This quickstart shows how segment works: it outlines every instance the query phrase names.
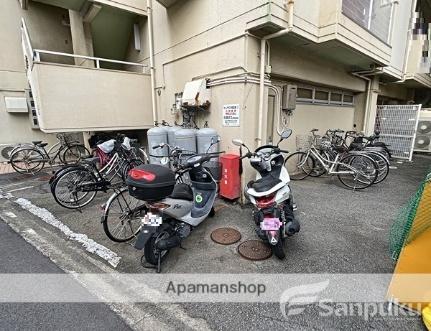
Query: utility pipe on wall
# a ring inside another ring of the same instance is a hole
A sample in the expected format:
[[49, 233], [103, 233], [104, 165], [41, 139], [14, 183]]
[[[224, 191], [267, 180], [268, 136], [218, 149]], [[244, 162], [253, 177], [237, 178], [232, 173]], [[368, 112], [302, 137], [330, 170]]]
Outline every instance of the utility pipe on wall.
[[151, 86], [152, 109], [153, 115], [153, 120], [156, 121], [158, 120], [157, 116], [156, 99], [156, 93], [155, 89], [156, 85], [155, 78], [154, 55], [153, 34], [153, 17], [152, 4], [152, 0], [147, 0], [147, 4], [148, 26], [148, 31], [149, 53], [150, 64]]
[[[265, 80], [265, 71], [266, 59], [265, 61], [266, 53], [266, 44], [268, 40], [279, 37], [285, 35], [289, 33], [293, 30], [294, 6], [294, 0], [287, 0], [288, 14], [288, 27], [285, 29], [272, 34], [266, 36], [261, 39], [260, 52], [260, 72], [259, 101], [258, 120], [259, 118], [258, 127], [258, 146], [263, 139], [262, 135], [263, 129], [263, 116], [264, 102]], [[268, 47], [269, 50], [269, 44]], [[268, 61], [269, 64], [269, 58]]]

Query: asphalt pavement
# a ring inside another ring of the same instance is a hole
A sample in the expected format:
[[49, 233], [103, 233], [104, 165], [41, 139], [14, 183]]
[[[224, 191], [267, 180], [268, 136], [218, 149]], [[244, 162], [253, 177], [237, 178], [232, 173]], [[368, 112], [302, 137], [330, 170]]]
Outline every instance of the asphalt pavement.
[[[126, 323], [104, 303], [0, 303], [0, 330], [7, 330], [119, 330], [130, 330]], [[0, 274], [13, 273], [48, 273], [52, 274], [63, 273], [51, 260], [38, 251], [17, 234], [5, 223], [0, 222]], [[73, 291], [84, 292], [86, 291], [77, 283]]]
[[[413, 162], [393, 163], [396, 169], [392, 169], [386, 181], [363, 191], [353, 192], [341, 186], [335, 177], [310, 178], [290, 183], [298, 206], [296, 214], [301, 223], [301, 232], [288, 240], [286, 244], [287, 256], [282, 262], [274, 257], [264, 261], [252, 262], [240, 257], [237, 252], [237, 245], [247, 239], [257, 239], [251, 218], [251, 209], [219, 200], [216, 216], [203, 222], [182, 244], [186, 250], [174, 249], [163, 265], [163, 273], [256, 273], [260, 274], [283, 273], [392, 273], [396, 263], [391, 259], [389, 247], [389, 234], [391, 226], [401, 207], [407, 202], [431, 167], [431, 157], [416, 155]], [[248, 330], [252, 329], [291, 330], [307, 329], [322, 330], [378, 329], [405, 330], [425, 330], [420, 317], [388, 316], [377, 316], [366, 320], [359, 316], [340, 316], [322, 317], [317, 306], [308, 306], [301, 315], [291, 317], [287, 320], [280, 315], [280, 304], [239, 304], [189, 303], [185, 304], [170, 305], [176, 314], [164, 317], [159, 307], [140, 304], [135, 304], [154, 316], [163, 319], [169, 328], [187, 329], [197, 321], [206, 327], [215, 330]], [[5, 193], [10, 192], [17, 198], [26, 198], [35, 205], [48, 210], [59, 220], [77, 233], [83, 233], [116, 253], [121, 259], [115, 271], [126, 273], [153, 273], [154, 270], [143, 268], [140, 263], [141, 253], [128, 244], [112, 243], [104, 234], [100, 221], [101, 211], [100, 207], [108, 198], [110, 194], [100, 194], [92, 204], [79, 212], [63, 209], [54, 202], [43, 174], [37, 178], [21, 177], [13, 174], [0, 176], [0, 186]], [[229, 246], [219, 246], [210, 239], [211, 231], [222, 226], [234, 227], [241, 232], [242, 238], [239, 243]], [[0, 260], [2, 264], [14, 264], [11, 257]], [[106, 264], [92, 253], [86, 253]], [[19, 213], [19, 205], [14, 212]], [[181, 320], [184, 324], [174, 324]], [[64, 235], [58, 232], [59, 238]]]

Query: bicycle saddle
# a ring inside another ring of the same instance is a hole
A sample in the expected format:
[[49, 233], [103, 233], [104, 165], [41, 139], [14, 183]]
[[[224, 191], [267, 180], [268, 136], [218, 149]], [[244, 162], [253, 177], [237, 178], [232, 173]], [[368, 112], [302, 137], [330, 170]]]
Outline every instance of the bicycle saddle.
[[35, 145], [38, 145], [43, 142], [41, 141], [33, 141], [31, 142]]
[[38, 143], [37, 146], [42, 148], [48, 145], [48, 143]]
[[88, 158], [81, 160], [83, 163], [93, 165], [97, 164], [99, 161], [99, 157], [92, 157]]
[[309, 131], [311, 132], [316, 132], [320, 130], [315, 128], [311, 130]]

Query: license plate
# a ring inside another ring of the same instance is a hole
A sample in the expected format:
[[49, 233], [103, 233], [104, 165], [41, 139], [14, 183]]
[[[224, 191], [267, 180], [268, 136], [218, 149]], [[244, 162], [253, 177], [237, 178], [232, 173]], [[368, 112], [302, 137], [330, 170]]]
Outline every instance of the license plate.
[[261, 229], [265, 231], [274, 231], [279, 230], [282, 224], [278, 218], [265, 218], [260, 224]]
[[149, 213], [145, 215], [141, 220], [142, 225], [158, 227], [159, 226], [162, 224], [162, 217], [159, 216], [151, 213]]

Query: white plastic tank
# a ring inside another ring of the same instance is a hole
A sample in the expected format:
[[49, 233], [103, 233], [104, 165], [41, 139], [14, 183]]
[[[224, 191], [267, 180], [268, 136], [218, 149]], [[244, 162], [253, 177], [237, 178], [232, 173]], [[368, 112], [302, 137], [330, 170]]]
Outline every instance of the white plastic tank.
[[176, 146], [175, 139], [175, 132], [182, 129], [181, 127], [177, 126], [166, 126], [165, 129], [166, 127], [168, 138], [168, 143], [169, 145], [174, 147]]
[[198, 130], [196, 134], [197, 140], [197, 152], [199, 153], [214, 152], [218, 152], [219, 150], [219, 144], [215, 144], [210, 148], [211, 145], [213, 141], [217, 142], [219, 138], [219, 136], [216, 130], [211, 128], [203, 128], [199, 130]]
[[[214, 153], [219, 152], [219, 147], [220, 149], [219, 143], [212, 145], [212, 143], [218, 142], [219, 136], [216, 130], [211, 128], [204, 128], [197, 131], [197, 149], [198, 153]], [[207, 162], [203, 165], [209, 170], [216, 181], [219, 181], [221, 178], [221, 164], [218, 160], [218, 158], [214, 158]]]
[[[196, 135], [196, 129], [183, 128], [182, 129], [175, 131], [175, 145], [185, 151], [185, 155], [188, 152], [195, 153], [197, 152]], [[183, 159], [186, 159], [191, 156], [184, 155]]]
[[161, 164], [166, 165], [164, 161], [165, 161], [168, 156], [168, 147], [152, 149], [153, 147], [158, 146], [162, 143], [168, 143], [168, 134], [165, 126], [158, 126], [148, 130], [147, 134], [148, 140], [148, 149], [150, 157], [150, 164]]

